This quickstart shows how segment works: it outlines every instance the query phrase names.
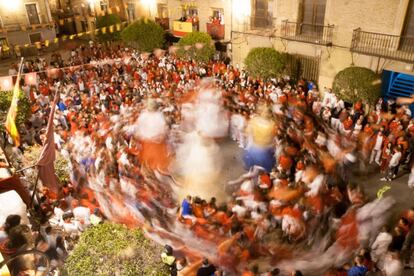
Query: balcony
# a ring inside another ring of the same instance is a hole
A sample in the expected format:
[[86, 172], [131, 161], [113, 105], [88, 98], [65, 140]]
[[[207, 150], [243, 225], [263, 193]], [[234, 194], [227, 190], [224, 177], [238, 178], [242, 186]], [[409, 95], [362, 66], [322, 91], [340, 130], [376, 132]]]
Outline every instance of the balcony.
[[156, 17], [155, 20], [155, 22], [161, 26], [164, 30], [169, 30], [169, 20], [168, 16], [167, 18], [162, 18]]
[[374, 56], [396, 60], [406, 62], [414, 62], [414, 37], [409, 37], [385, 34], [369, 32], [362, 31], [359, 27], [358, 29], [354, 30], [352, 39], [351, 48], [352, 52]]
[[212, 38], [216, 40], [220, 40], [224, 39], [225, 35], [225, 26], [224, 24], [214, 23], [206, 23], [206, 26], [207, 32]]
[[315, 44], [330, 46], [332, 46], [332, 41], [333, 31], [334, 25], [322, 25], [302, 23], [295, 22], [283, 21], [282, 24], [281, 35], [283, 39], [289, 40]]

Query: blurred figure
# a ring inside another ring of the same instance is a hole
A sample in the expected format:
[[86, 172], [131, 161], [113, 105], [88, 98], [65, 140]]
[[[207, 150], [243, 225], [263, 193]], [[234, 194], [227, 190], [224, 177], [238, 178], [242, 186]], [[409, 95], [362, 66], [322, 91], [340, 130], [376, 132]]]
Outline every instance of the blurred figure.
[[215, 87], [214, 80], [206, 78], [201, 81], [200, 89], [196, 103], [194, 107], [195, 117], [195, 121], [196, 129], [202, 136], [207, 137], [214, 138], [218, 138], [227, 136], [229, 127], [229, 120], [227, 111], [223, 107], [221, 101], [221, 96]]
[[140, 157], [143, 164], [149, 168], [154, 170], [158, 170], [162, 172], [167, 172], [170, 164], [170, 154], [165, 141], [167, 133], [167, 125], [163, 113], [157, 110], [157, 105], [154, 99], [149, 99], [147, 103], [147, 107], [139, 116], [136, 123], [136, 134], [142, 145], [141, 153]]
[[201, 267], [199, 268], [197, 272], [197, 276], [209, 276], [214, 275], [214, 274], [216, 270], [215, 266], [209, 263], [209, 260], [206, 258], [205, 258], [202, 263]]
[[256, 165], [264, 168], [269, 174], [275, 165], [274, 150], [272, 146], [276, 128], [275, 123], [271, 118], [271, 114], [269, 110], [266, 106], [260, 106], [259, 109], [259, 114], [251, 119], [248, 123], [247, 130], [246, 130], [248, 138], [247, 145], [244, 157], [244, 161], [246, 168], [250, 168]]

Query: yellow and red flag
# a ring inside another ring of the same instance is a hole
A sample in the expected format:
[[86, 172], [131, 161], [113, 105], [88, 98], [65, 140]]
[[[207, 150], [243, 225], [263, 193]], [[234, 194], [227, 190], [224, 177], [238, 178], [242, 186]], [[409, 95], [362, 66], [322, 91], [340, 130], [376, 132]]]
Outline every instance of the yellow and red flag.
[[20, 138], [15, 121], [17, 115], [18, 107], [18, 100], [20, 92], [19, 85], [21, 76], [20, 71], [20, 67], [19, 70], [16, 81], [14, 86], [12, 99], [10, 108], [9, 109], [6, 120], [5, 125], [5, 127], [9, 134], [12, 138], [16, 147], [20, 147]]

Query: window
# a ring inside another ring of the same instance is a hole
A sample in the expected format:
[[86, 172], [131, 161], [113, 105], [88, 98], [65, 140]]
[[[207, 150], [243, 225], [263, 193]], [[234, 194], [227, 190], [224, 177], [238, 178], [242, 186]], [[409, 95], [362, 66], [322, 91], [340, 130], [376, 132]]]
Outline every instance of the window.
[[199, 16], [198, 15], [198, 11], [197, 8], [193, 7], [190, 7], [188, 10], [188, 16], [195, 17]]
[[273, 1], [265, 0], [253, 0], [252, 3], [252, 17], [251, 24], [252, 22], [252, 27], [257, 28], [265, 28], [272, 27], [273, 4]]
[[134, 21], [135, 19], [135, 4], [133, 3], [128, 3], [127, 8], [128, 18], [130, 22]]
[[304, 23], [300, 27], [299, 33], [302, 34], [309, 35], [319, 37], [323, 36], [324, 30], [324, 26], [323, 28], [324, 23], [326, 3], [326, 0], [303, 0], [301, 23]]
[[101, 11], [107, 13], [108, 9], [108, 3], [104, 1], [100, 1], [100, 7]]
[[223, 9], [212, 8], [212, 16], [211, 20], [213, 24], [214, 23], [224, 24], [224, 13]]
[[40, 24], [40, 21], [38, 13], [36, 4], [27, 4], [25, 5], [26, 7], [27, 15], [29, 20], [29, 24], [32, 25], [36, 24]]
[[324, 25], [325, 12], [326, 6], [326, 0], [303, 0], [302, 11], [302, 18], [301, 22], [306, 24], [317, 25]]
[[163, 4], [158, 4], [157, 9], [157, 14], [158, 18], [166, 18], [170, 17], [168, 15], [168, 10], [167, 5]]
[[402, 37], [403, 36], [401, 40], [400, 49], [404, 51], [412, 51], [414, 47], [414, 0], [411, 0], [408, 7], [404, 24], [404, 28], [402, 33]]
[[88, 25], [86, 21], [82, 20], [81, 23], [81, 28], [82, 32], [86, 32], [87, 30]]
[[414, 0], [411, 0], [409, 4], [409, 5], [406, 16], [405, 21], [403, 32], [403, 36], [410, 36], [414, 37]]
[[8, 43], [5, 37], [0, 37], [0, 48], [4, 51], [5, 48], [8, 48]]
[[35, 33], [29, 34], [30, 43], [33, 44], [36, 42], [40, 42], [41, 40], [41, 33], [39, 32], [40, 33]]

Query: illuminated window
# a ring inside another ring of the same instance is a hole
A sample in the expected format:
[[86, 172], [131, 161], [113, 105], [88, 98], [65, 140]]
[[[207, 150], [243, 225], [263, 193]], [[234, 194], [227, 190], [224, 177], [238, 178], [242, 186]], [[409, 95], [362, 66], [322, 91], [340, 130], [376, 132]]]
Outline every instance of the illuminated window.
[[166, 4], [158, 4], [157, 7], [157, 12], [158, 18], [168, 18], [168, 9]]
[[127, 10], [129, 21], [134, 21], [136, 17], [135, 14], [135, 4], [133, 3], [128, 3], [127, 8]]
[[39, 24], [40, 24], [40, 19], [38, 13], [36, 4], [26, 4], [26, 10], [29, 22], [30, 25]]
[[105, 14], [108, 10], [108, 3], [104, 1], [100, 1], [100, 7], [101, 11], [105, 12]]
[[212, 21], [219, 22], [220, 24], [224, 24], [224, 11], [223, 9], [213, 8], [212, 9]]

